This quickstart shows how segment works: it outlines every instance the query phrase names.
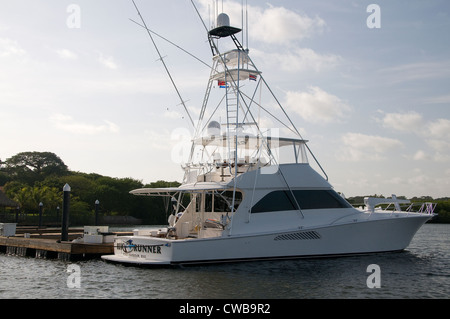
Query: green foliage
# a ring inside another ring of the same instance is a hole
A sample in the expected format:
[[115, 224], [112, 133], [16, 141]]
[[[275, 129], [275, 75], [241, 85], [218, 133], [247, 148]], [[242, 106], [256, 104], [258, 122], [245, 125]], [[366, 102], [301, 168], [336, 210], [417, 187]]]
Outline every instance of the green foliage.
[[60, 158], [56, 154], [49, 152], [22, 152], [6, 160], [6, 165], [3, 170], [12, 180], [25, 183], [31, 186], [34, 182], [42, 180], [51, 175], [56, 175], [61, 176], [68, 172], [68, 168]]
[[437, 203], [435, 211], [438, 215], [438, 216], [435, 221], [437, 222], [444, 223], [450, 223], [450, 199], [448, 198], [442, 198], [444, 199], [439, 199], [435, 201]]
[[[167, 224], [167, 206], [160, 197], [143, 197], [131, 195], [130, 191], [144, 186], [142, 181], [130, 178], [114, 178], [97, 174], [90, 174], [79, 172], [69, 171], [64, 163], [59, 157], [52, 153], [25, 152], [15, 155], [6, 161], [6, 166], [0, 168], [1, 185], [4, 185], [4, 190], [10, 198], [20, 203], [22, 212], [28, 214], [36, 214], [39, 209], [39, 202], [43, 203], [43, 214], [55, 221], [57, 207], [62, 207], [63, 187], [67, 182], [71, 187], [70, 212], [71, 224], [75, 223], [79, 225], [94, 223], [95, 204], [96, 199], [100, 202], [99, 211], [101, 216], [132, 216], [142, 220], [146, 224]], [[157, 181], [144, 187], [168, 187], [179, 186], [178, 182]]]

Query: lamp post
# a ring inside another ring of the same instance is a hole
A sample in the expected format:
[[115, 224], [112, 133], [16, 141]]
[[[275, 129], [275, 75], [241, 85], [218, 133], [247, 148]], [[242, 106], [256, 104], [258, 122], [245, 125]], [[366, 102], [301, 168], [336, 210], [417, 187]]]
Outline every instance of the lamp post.
[[42, 214], [43, 204], [41, 201], [39, 204], [39, 217], [38, 228], [41, 228], [42, 226]]
[[61, 236], [61, 241], [68, 241], [68, 231], [69, 217], [70, 197], [71, 188], [67, 183], [63, 188], [63, 210], [62, 215]]
[[99, 204], [100, 204], [99, 200], [96, 200], [95, 203], [95, 226], [98, 226], [98, 218]]

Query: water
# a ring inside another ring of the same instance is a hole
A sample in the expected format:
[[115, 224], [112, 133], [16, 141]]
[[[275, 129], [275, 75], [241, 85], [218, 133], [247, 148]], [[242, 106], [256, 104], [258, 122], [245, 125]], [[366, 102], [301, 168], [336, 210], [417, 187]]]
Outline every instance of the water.
[[[285, 261], [268, 261], [188, 267], [150, 269], [112, 264], [99, 260], [72, 262], [11, 256], [0, 254], [0, 299], [23, 298], [44, 299], [78, 299], [85, 298], [108, 299], [148, 298], [155, 299], [214, 299], [219, 298], [236, 299], [345, 298], [426, 298], [450, 298], [450, 225], [434, 224], [426, 224], [419, 230], [406, 252], [324, 259], [309, 259]], [[380, 268], [380, 288], [368, 288], [367, 280], [371, 273], [366, 271], [370, 264], [377, 264]], [[77, 281], [67, 281], [73, 273], [68, 273], [68, 267], [79, 266], [80, 274], [79, 288], [68, 288]]]

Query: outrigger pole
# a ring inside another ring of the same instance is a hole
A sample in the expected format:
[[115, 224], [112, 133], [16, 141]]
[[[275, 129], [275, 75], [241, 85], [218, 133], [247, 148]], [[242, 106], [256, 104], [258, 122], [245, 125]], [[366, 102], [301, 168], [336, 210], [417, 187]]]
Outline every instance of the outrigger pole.
[[149, 36], [152, 42], [167, 73], [170, 79], [183, 106], [190, 120], [190, 121], [195, 129], [195, 125], [193, 120], [185, 104], [185, 102], [182, 98], [180, 93], [174, 81], [160, 52], [156, 44], [150, 31], [147, 26], [145, 21], [142, 16], [134, 0], [132, 0], [133, 3], [142, 22], [145, 29], [146, 29]]
[[143, 28], [165, 41], [179, 49], [195, 59], [210, 69], [212, 69], [212, 67], [205, 62], [200, 59], [191, 53], [179, 46], [173, 42], [169, 40], [161, 35], [147, 28], [143, 25], [137, 22], [132, 19], [128, 19], [137, 25]]

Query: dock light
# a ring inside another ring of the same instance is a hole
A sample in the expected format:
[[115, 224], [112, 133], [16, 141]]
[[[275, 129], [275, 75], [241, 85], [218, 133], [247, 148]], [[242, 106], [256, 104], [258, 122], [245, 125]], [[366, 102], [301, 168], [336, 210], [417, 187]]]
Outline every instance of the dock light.
[[42, 214], [43, 204], [41, 201], [39, 204], [39, 219], [38, 228], [41, 228], [42, 226]]
[[71, 188], [67, 183], [63, 188], [63, 210], [62, 215], [61, 236], [61, 241], [68, 241], [68, 233], [69, 217], [70, 197]]
[[100, 204], [99, 200], [96, 200], [95, 203], [95, 226], [98, 226], [98, 218], [99, 204]]

